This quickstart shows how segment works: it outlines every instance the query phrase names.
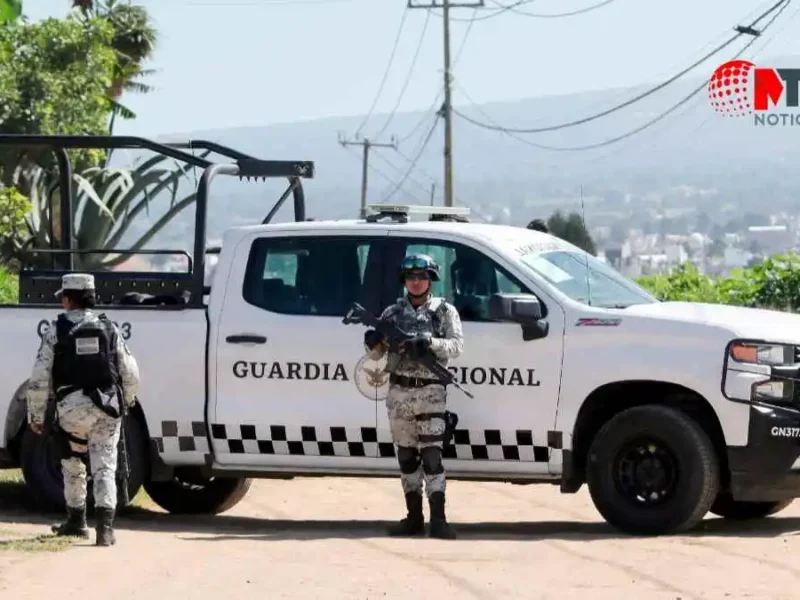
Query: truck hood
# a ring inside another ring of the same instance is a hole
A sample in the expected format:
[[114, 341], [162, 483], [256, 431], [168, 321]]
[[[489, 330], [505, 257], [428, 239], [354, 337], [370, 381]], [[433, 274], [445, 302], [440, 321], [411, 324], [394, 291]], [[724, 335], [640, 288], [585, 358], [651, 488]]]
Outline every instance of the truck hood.
[[760, 339], [777, 342], [800, 343], [800, 315], [791, 313], [769, 310], [716, 304], [683, 302], [661, 302], [657, 303], [634, 305], [621, 311], [622, 316], [629, 314], [708, 326], [730, 330], [733, 336]]

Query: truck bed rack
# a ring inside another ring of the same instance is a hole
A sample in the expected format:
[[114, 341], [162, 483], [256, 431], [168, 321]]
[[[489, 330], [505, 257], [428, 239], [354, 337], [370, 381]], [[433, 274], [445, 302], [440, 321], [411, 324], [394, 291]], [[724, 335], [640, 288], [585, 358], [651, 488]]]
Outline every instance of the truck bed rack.
[[[50, 270], [22, 268], [20, 274], [20, 304], [54, 304], [53, 294], [60, 286], [61, 274], [73, 270], [74, 254], [184, 254], [189, 260], [188, 273], [92, 271], [96, 278], [99, 304], [117, 304], [122, 295], [132, 292], [180, 297], [182, 306], [202, 307], [204, 291], [207, 219], [210, 184], [217, 175], [225, 175], [248, 179], [287, 178], [288, 186], [264, 218], [261, 224], [268, 224], [289, 196], [293, 196], [295, 221], [305, 221], [305, 197], [301, 179], [314, 178], [314, 161], [262, 160], [223, 145], [205, 140], [160, 143], [145, 138], [128, 136], [88, 136], [0, 134], [0, 147], [43, 148], [52, 150], [55, 154], [59, 170], [59, 183], [61, 206], [61, 248], [32, 248], [27, 254], [52, 253], [61, 267]], [[148, 150], [203, 169], [198, 185], [195, 212], [193, 256], [182, 250], [75, 249], [73, 231], [72, 169], [67, 149], [86, 149], [135, 149]], [[213, 162], [185, 151], [185, 149], [207, 150], [228, 158], [233, 162]]]

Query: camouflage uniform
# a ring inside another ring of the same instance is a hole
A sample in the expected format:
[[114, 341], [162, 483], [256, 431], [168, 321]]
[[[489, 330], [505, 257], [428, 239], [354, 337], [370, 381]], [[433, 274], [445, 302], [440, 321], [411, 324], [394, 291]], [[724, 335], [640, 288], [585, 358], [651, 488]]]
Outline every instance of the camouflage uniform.
[[[98, 407], [89, 396], [79, 390], [63, 395], [56, 404], [57, 421], [60, 428], [69, 441], [70, 455], [61, 459], [64, 482], [64, 495], [69, 517], [66, 523], [53, 529], [58, 533], [88, 537], [86, 526], [86, 501], [87, 491], [85, 462], [87, 453], [92, 475], [95, 506], [107, 518], [109, 531], [117, 501], [116, 469], [117, 465], [117, 446], [121, 430], [121, 419], [112, 417]], [[53, 324], [44, 335], [28, 384], [27, 393], [28, 419], [31, 424], [41, 425], [44, 420], [48, 398], [60, 390], [54, 390], [52, 378], [57, 338], [57, 327]], [[115, 326], [117, 367], [123, 396], [122, 400], [128, 406], [133, 406], [139, 382], [138, 366]], [[93, 279], [90, 275], [71, 274], [64, 276], [64, 284], [57, 296], [65, 289], [94, 290]], [[64, 312], [66, 319], [73, 325], [98, 321], [98, 314], [88, 308]]]
[[[420, 533], [423, 527], [421, 510], [423, 481], [431, 510], [431, 535], [439, 537], [455, 537], [446, 522], [444, 514], [445, 474], [442, 462], [442, 452], [445, 430], [446, 389], [429, 369], [406, 354], [390, 352], [385, 369], [392, 374], [386, 402], [392, 437], [397, 447], [402, 486], [409, 512], [408, 517], [389, 531], [394, 535]], [[396, 303], [386, 308], [379, 319], [390, 322], [403, 332], [429, 340], [430, 350], [444, 367], [450, 359], [458, 357], [463, 351], [463, 337], [461, 321], [457, 310], [443, 299], [429, 296], [422, 304], [416, 308], [407, 297], [399, 298]], [[376, 360], [386, 353], [387, 347], [383, 342], [372, 346], [364, 337], [369, 357]], [[424, 380], [415, 385], [408, 379]]]

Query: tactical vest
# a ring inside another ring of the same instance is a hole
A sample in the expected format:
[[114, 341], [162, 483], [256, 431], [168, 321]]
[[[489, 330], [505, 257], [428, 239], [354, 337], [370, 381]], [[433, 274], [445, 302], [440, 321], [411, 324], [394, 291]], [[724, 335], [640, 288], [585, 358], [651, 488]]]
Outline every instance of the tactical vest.
[[102, 410], [113, 417], [119, 416], [121, 394], [117, 364], [116, 345], [116, 332], [112, 324], [102, 313], [96, 319], [88, 319], [77, 324], [72, 322], [62, 313], [56, 321], [56, 338], [52, 375], [54, 388], [58, 401], [71, 392], [81, 390]]
[[[434, 306], [431, 312], [431, 319], [433, 331], [433, 337], [441, 338], [444, 337], [444, 317], [446, 310], [446, 304], [444, 298], [434, 298], [433, 301]], [[394, 324], [395, 318], [402, 309], [399, 303], [395, 303], [385, 318]]]
[[[428, 309], [430, 316], [431, 335], [435, 338], [442, 338], [445, 334], [444, 321], [447, 308], [444, 298], [434, 298], [431, 303]], [[395, 373], [399, 371], [404, 370], [411, 364], [417, 364], [411, 370], [421, 370], [426, 373], [423, 377], [432, 377], [428, 369], [416, 363], [416, 361], [409, 361], [402, 358], [400, 354], [391, 352], [388, 356], [386, 365], [383, 369], [390, 373]], [[413, 331], [407, 331], [400, 325], [398, 317], [403, 309], [400, 303], [395, 303], [385, 316], [386, 320], [390, 322], [406, 333], [416, 333]]]

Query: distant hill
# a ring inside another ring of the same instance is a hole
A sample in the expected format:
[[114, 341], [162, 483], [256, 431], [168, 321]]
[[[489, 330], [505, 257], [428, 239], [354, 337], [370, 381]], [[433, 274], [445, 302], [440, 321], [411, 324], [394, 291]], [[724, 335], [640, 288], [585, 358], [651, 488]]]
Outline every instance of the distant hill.
[[[755, 128], [751, 117], [725, 118], [712, 111], [703, 88], [693, 99], [657, 124], [618, 143], [587, 151], [552, 151], [526, 145], [508, 134], [480, 129], [454, 115], [454, 167], [457, 202], [469, 205], [483, 218], [519, 224], [558, 208], [579, 209], [578, 196], [581, 185], [589, 206], [612, 199], [623, 209], [627, 193], [636, 197], [681, 186], [717, 191], [706, 200], [713, 206], [721, 196], [758, 212], [780, 203], [791, 207], [800, 196], [800, 185], [794, 176], [800, 153], [800, 142], [794, 127]], [[201, 130], [160, 136], [160, 140], [210, 139], [262, 158], [313, 160], [316, 164], [316, 178], [305, 182], [309, 218], [347, 218], [356, 216], [360, 197], [361, 165], [359, 148], [344, 149], [337, 142], [338, 131], [350, 137], [363, 119], [362, 115], [246, 128]], [[457, 103], [455, 108], [472, 118], [518, 128], [544, 126], [582, 118], [614, 106], [652, 87], [653, 85], [485, 104], [478, 107]], [[595, 144], [636, 129], [668, 108], [702, 84], [702, 78], [686, 78], [625, 109], [583, 125], [544, 134], [514, 134], [528, 142], [561, 147]], [[214, 181], [208, 235], [216, 238], [230, 225], [262, 219], [283, 188], [282, 182], [250, 183], [220, 178]], [[418, 182], [404, 186], [416, 199], [397, 193], [391, 201], [428, 203], [432, 179], [420, 172], [429, 173], [436, 181], [436, 203], [441, 203], [443, 131], [440, 123], [412, 176]], [[434, 116], [413, 112], [396, 115], [387, 131], [401, 138], [427, 119], [399, 148], [403, 155], [412, 159]], [[397, 181], [410, 164], [392, 149], [374, 150], [369, 164]], [[188, 210], [149, 245], [173, 245], [191, 232], [192, 210]], [[369, 174], [369, 202], [380, 202], [393, 186], [371, 170]], [[759, 60], [759, 64], [798, 65], [800, 56]], [[363, 134], [368, 136], [383, 125], [386, 115], [375, 115]], [[275, 221], [292, 220], [291, 201], [287, 201]], [[148, 225], [144, 220], [133, 229], [132, 236]], [[381, 157], [396, 165], [395, 171]]]

